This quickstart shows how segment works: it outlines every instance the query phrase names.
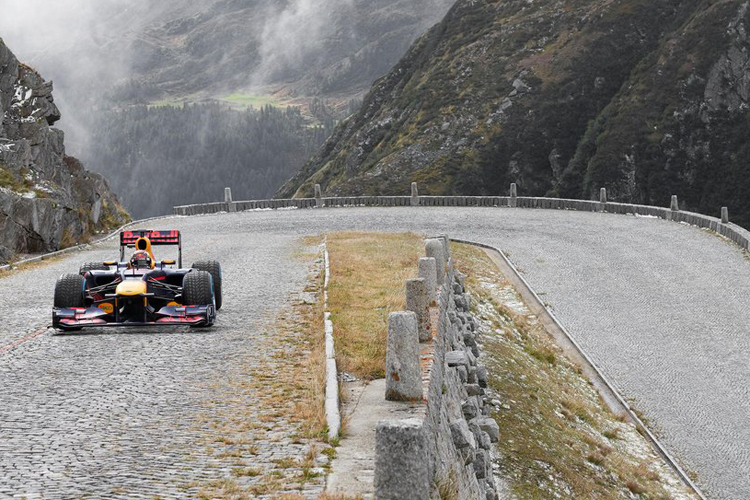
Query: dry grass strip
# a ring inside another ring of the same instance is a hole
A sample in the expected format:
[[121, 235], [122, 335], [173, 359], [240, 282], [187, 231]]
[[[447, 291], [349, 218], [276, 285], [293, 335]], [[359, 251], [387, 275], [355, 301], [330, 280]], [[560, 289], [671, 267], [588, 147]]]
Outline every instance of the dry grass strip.
[[[200, 427], [205, 432], [203, 457], [210, 456], [215, 468], [230, 469], [227, 477], [185, 484], [182, 489], [193, 491], [199, 499], [244, 500], [254, 498], [271, 498], [278, 495], [296, 498], [304, 494], [308, 499], [324, 489], [325, 479], [316, 458], [321, 454], [333, 457], [336, 451], [326, 443], [327, 432], [324, 408], [325, 366], [322, 283], [323, 279], [322, 253], [311, 253], [323, 239], [304, 239], [301, 244], [309, 248], [299, 250], [297, 257], [306, 262], [318, 261], [318, 269], [306, 286], [307, 297], [303, 296], [280, 314], [276, 321], [264, 335], [258, 350], [266, 354], [262, 357], [252, 356], [247, 361], [238, 360], [231, 373], [218, 379], [210, 388], [213, 394], [211, 400], [206, 402], [207, 411], [199, 417]], [[281, 456], [274, 454], [274, 448], [300, 449], [298, 455]]]
[[329, 310], [332, 314], [338, 370], [351, 373], [362, 379], [370, 380], [384, 377], [388, 313], [405, 309], [405, 281], [418, 275], [418, 259], [423, 256], [423, 237], [413, 234], [359, 233], [335, 233], [328, 235], [328, 248], [331, 265], [331, 275], [329, 285]]

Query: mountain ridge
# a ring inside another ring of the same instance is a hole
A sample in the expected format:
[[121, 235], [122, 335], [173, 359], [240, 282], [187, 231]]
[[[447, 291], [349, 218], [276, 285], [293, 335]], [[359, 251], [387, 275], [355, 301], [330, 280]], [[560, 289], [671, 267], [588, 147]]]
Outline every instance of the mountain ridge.
[[[697, 180], [710, 177], [716, 159], [743, 186], [746, 130], [741, 127], [748, 98], [745, 90], [731, 94], [734, 107], [708, 105], [705, 88], [718, 99], [732, 88], [747, 89], [747, 2], [729, 0], [714, 2], [691, 0], [653, 3], [645, 1], [504, 2], [459, 0], [442, 22], [419, 39], [392, 72], [376, 82], [358, 113], [342, 124], [314, 158], [276, 194], [280, 197], [309, 195], [317, 182], [330, 194], [372, 194], [408, 192], [408, 183], [417, 181], [423, 194], [502, 194], [510, 182], [517, 182], [522, 194], [594, 198], [601, 186], [609, 188], [613, 200], [664, 205], [670, 193], [679, 195], [686, 208], [712, 213], [724, 202], [743, 224], [750, 222], [750, 208], [739, 188], [723, 186], [724, 195]], [[659, 144], [655, 152], [644, 147], [654, 130], [648, 114], [661, 116], [656, 132], [672, 127], [671, 137], [677, 147]], [[708, 155], [702, 164], [694, 159], [701, 150], [721, 147], [736, 159]], [[701, 120], [701, 109], [711, 108], [713, 124], [732, 122], [719, 132]], [[690, 158], [680, 161], [680, 141], [695, 141]], [[643, 85], [649, 78], [665, 92]], [[691, 47], [670, 54], [669, 47]], [[681, 91], [688, 84], [696, 87], [692, 93]], [[669, 68], [671, 77], [655, 78]], [[648, 64], [652, 59], [669, 65]], [[630, 112], [630, 121], [618, 120]]]

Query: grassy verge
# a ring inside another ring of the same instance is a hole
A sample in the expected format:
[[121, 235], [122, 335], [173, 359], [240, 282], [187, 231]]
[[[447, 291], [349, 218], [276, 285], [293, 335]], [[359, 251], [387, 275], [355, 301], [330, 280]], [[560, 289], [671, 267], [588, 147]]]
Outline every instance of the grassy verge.
[[483, 327], [484, 359], [491, 375], [490, 386], [499, 405], [493, 415], [502, 430], [502, 439], [498, 445], [500, 470], [518, 499], [574, 498], [581, 500], [650, 499], [657, 500], [695, 498], [654, 452], [632, 424], [623, 422], [606, 407], [595, 390], [574, 363], [570, 362], [483, 251], [466, 245], [454, 245], [454, 256], [458, 268], [468, 275], [467, 284], [474, 297], [473, 310]]
[[252, 107], [255, 109], [260, 109], [268, 105], [279, 108], [286, 107], [283, 103], [271, 96], [241, 93], [235, 93], [219, 97], [218, 100], [227, 103], [232, 106], [238, 108], [247, 108]]
[[384, 377], [388, 313], [405, 309], [404, 285], [407, 279], [416, 277], [418, 273], [418, 260], [423, 254], [423, 238], [413, 234], [342, 233], [328, 235], [327, 243], [331, 265], [328, 300], [333, 323], [338, 366], [340, 371], [351, 373], [362, 379], [375, 379]]

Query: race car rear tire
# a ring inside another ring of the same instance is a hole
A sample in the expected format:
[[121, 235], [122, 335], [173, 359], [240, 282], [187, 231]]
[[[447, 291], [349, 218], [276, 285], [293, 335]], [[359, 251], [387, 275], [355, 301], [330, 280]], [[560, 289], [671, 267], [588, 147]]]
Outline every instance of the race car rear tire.
[[213, 279], [214, 292], [216, 309], [219, 310], [222, 305], [222, 271], [220, 263], [214, 260], [201, 260], [192, 264], [191, 268], [209, 272]]
[[213, 305], [215, 297], [212, 288], [212, 278], [211, 274], [205, 271], [197, 270], [193, 270], [185, 275], [183, 280], [182, 297], [182, 301], [184, 305]]
[[79, 274], [82, 276], [86, 274], [89, 271], [99, 270], [106, 271], [110, 268], [102, 263], [98, 262], [90, 262], [82, 265], [79, 270]]
[[57, 281], [55, 288], [54, 301], [54, 306], [58, 308], [79, 308], [84, 307], [84, 288], [85, 282], [80, 274], [63, 274]]

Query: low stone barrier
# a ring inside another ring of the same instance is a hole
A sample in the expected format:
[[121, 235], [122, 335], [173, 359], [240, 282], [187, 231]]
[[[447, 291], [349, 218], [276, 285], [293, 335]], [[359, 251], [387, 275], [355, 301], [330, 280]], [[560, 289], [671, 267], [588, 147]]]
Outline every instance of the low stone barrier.
[[607, 199], [606, 189], [601, 188], [599, 200], [581, 200], [540, 197], [518, 197], [516, 183], [510, 185], [510, 196], [419, 196], [417, 184], [413, 182], [411, 196], [365, 196], [343, 197], [322, 197], [320, 187], [316, 185], [316, 198], [285, 199], [242, 201], [232, 201], [231, 190], [225, 190], [225, 201], [221, 202], [179, 206], [174, 207], [174, 214], [183, 216], [252, 210], [278, 209], [369, 207], [500, 207], [587, 211], [661, 218], [665, 220], [684, 223], [711, 230], [731, 240], [743, 249], [750, 249], [750, 232], [730, 222], [728, 211], [723, 207], [719, 218], [680, 210], [677, 197], [673, 195], [669, 207], [662, 207], [612, 202]]
[[[493, 478], [490, 453], [491, 443], [499, 441], [500, 428], [491, 417], [485, 389], [488, 385], [488, 371], [478, 362], [479, 352], [476, 340], [477, 323], [470, 311], [471, 299], [464, 287], [464, 277], [454, 272], [447, 237], [426, 240], [426, 252], [431, 257], [420, 259], [422, 279], [408, 281], [420, 285], [407, 287], [407, 303], [420, 310], [431, 295], [425, 285], [432, 287], [436, 298], [430, 311], [433, 321], [427, 337], [419, 338], [418, 314], [414, 311], [390, 313], [389, 322], [386, 373], [386, 399], [407, 402], [409, 419], [380, 421], [376, 430], [375, 500], [392, 500], [440, 498], [440, 492], [450, 492], [451, 498], [496, 499], [497, 495]], [[434, 278], [427, 277], [426, 273], [435, 273]]]

